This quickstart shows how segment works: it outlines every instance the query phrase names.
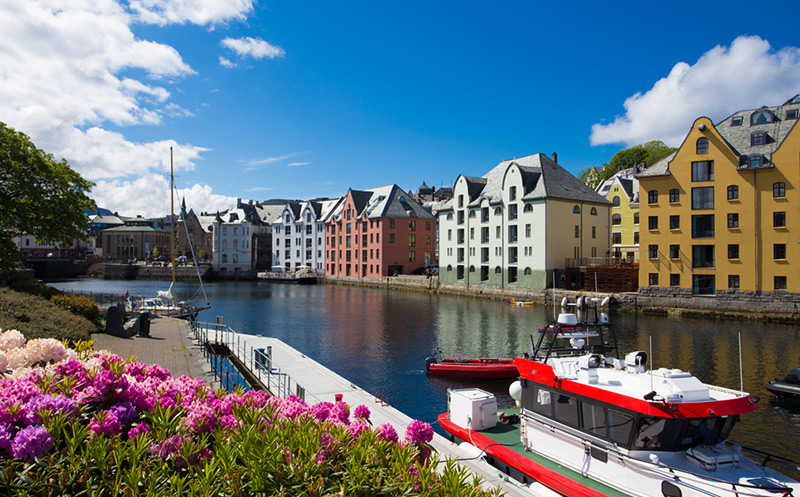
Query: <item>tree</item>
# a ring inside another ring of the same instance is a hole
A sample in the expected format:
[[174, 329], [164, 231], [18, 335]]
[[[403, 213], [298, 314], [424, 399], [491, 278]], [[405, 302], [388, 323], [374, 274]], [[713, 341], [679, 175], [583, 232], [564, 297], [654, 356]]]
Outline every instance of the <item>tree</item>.
[[37, 148], [27, 136], [0, 122], [0, 270], [7, 270], [18, 266], [22, 260], [22, 255], [11, 239], [22, 234], [32, 235], [40, 243], [53, 243], [70, 247], [75, 240], [87, 238], [87, 225], [83, 214], [86, 209], [95, 208], [95, 204], [87, 195], [93, 185], [70, 167], [65, 159], [55, 160], [53, 156]]
[[620, 170], [627, 169], [637, 164], [641, 167], [646, 166], [650, 166], [654, 164], [676, 150], [676, 148], [668, 146], [661, 141], [654, 140], [641, 145], [637, 145], [619, 152], [612, 158], [608, 165], [612, 171], [608, 177]]

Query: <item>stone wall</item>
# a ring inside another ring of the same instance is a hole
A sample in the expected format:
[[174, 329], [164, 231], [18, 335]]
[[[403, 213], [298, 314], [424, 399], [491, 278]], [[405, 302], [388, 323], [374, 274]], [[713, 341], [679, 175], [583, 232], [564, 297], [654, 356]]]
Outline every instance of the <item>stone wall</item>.
[[754, 319], [779, 322], [793, 322], [800, 323], [800, 294], [788, 292], [764, 292], [733, 290], [717, 290], [716, 295], [693, 295], [690, 289], [662, 287], [642, 287], [638, 293], [623, 293], [614, 296], [621, 308], [641, 312], [645, 314], [676, 314], [685, 316], [702, 315], [726, 319]]

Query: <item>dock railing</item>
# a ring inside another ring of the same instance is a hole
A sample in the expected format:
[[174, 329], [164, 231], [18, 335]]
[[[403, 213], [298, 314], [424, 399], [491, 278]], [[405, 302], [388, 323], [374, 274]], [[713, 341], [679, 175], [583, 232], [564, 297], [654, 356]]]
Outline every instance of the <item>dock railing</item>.
[[[255, 348], [230, 327], [220, 324], [193, 321], [191, 325], [194, 336], [201, 344], [220, 345], [227, 347], [228, 349], [260, 383], [267, 387], [272, 394], [284, 398], [290, 395], [295, 395], [305, 402], [309, 402], [306, 396], [312, 397], [317, 403], [321, 400], [308, 392], [275, 364], [271, 356], [271, 346], [265, 349]], [[204, 346], [204, 351], [208, 350]]]

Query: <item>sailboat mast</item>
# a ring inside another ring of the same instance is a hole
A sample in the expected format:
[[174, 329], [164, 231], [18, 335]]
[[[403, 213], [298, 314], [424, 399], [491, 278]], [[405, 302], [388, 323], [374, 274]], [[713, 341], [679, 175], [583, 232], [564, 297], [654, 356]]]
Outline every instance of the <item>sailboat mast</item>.
[[174, 198], [173, 189], [174, 185], [173, 162], [173, 147], [170, 147], [170, 189], [171, 211], [170, 219], [171, 229], [170, 247], [171, 255], [171, 281], [172, 285], [171, 285], [173, 305], [175, 304], [175, 297], [173, 288], [176, 280], [176, 270], [175, 266], [176, 262], [175, 245], [174, 206]]

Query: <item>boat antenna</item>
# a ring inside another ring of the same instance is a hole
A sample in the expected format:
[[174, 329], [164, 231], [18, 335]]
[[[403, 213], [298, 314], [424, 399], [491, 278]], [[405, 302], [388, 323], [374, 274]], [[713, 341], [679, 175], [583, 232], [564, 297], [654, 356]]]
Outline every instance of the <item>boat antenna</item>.
[[[171, 232], [170, 244], [171, 262], [172, 272], [171, 270], [172, 286], [174, 286], [176, 280], [175, 257], [175, 237], [174, 214], [174, 196], [173, 191], [174, 185], [173, 162], [173, 147], [170, 145], [170, 190], [171, 212], [170, 218]], [[172, 294], [172, 303], [174, 307], [176, 301], [174, 291]]]
[[739, 331], [738, 334], [739, 357], [740, 380], [740, 391], [744, 392], [743, 377], [743, 369], [742, 352], [741, 331]]

